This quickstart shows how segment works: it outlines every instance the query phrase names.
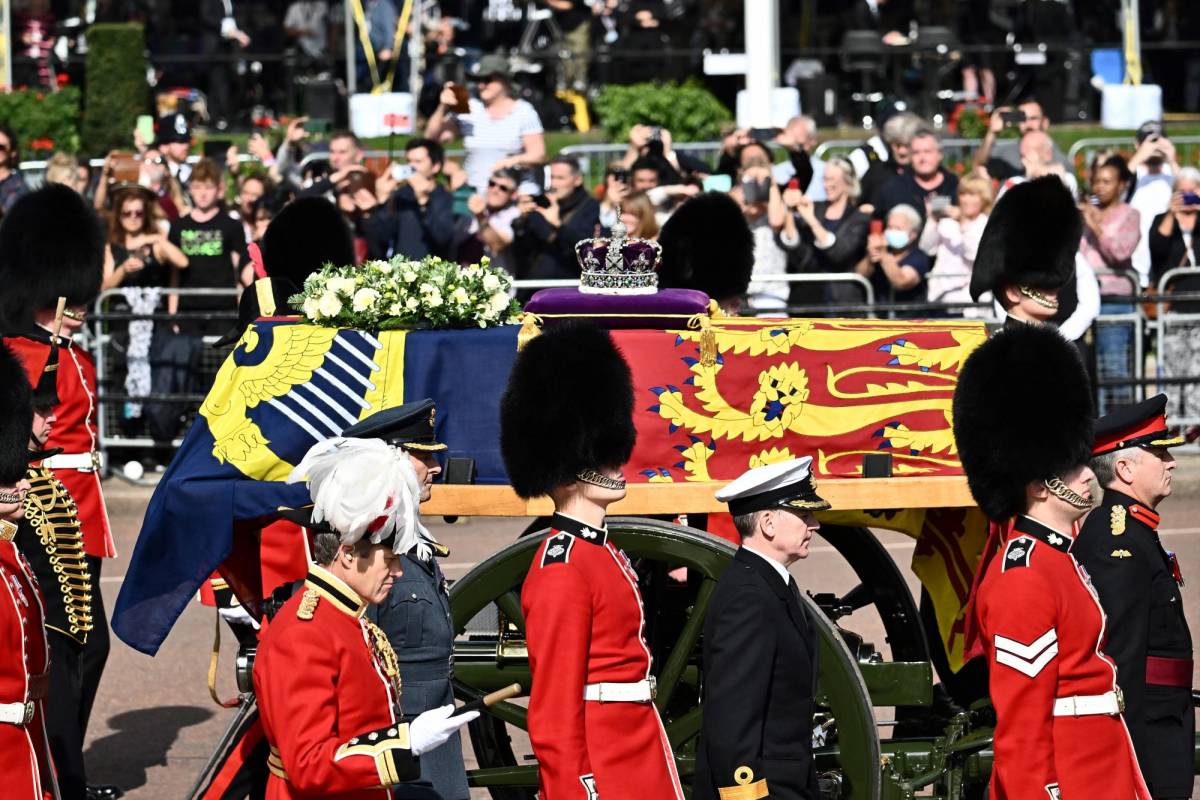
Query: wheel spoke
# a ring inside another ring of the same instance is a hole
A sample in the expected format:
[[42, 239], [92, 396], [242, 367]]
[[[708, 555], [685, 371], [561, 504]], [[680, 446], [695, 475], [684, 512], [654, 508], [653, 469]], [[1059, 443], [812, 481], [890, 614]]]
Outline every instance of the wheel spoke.
[[660, 712], [665, 708], [675, 690], [701, 632], [709, 603], [717, 581], [707, 577], [699, 588], [690, 613], [658, 677], [658, 686], [656, 704]]
[[696, 706], [677, 718], [665, 723], [667, 734], [673, 749], [677, 750], [681, 745], [699, 734], [702, 720], [702, 706]]
[[523, 765], [466, 770], [469, 785], [473, 787], [534, 787], [538, 785], [538, 767], [534, 765]]
[[495, 602], [508, 620], [523, 632], [525, 628], [525, 621], [518, 592], [514, 589], [508, 591], [496, 598]]

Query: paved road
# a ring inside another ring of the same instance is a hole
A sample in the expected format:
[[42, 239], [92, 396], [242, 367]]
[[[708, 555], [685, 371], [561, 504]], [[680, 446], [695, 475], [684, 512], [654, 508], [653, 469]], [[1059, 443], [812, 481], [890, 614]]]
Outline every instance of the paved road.
[[[156, 658], [148, 658], [115, 640], [95, 709], [86, 751], [92, 782], [113, 783], [127, 790], [127, 798], [153, 800], [184, 797], [232, 714], [215, 706], [207, 694], [206, 676], [213, 635], [213, 611], [193, 604], [182, 616]], [[476, 519], [465, 523], [432, 525], [435, 534], [453, 549], [446, 571], [451, 578], [463, 575], [470, 567], [513, 539], [526, 523], [522, 520]], [[112, 481], [106, 486], [120, 557], [107, 564], [102, 580], [106, 606], [111, 610], [120, 586], [150, 492]], [[1186, 574], [1200, 575], [1200, 480], [1179, 484], [1175, 496], [1162, 506], [1164, 543], [1179, 553]], [[853, 575], [829, 544], [814, 545], [810, 558], [792, 569], [801, 586], [813, 592], [843, 592], [852, 585]], [[882, 627], [871, 611], [861, 611], [841, 623], [884, 649]], [[899, 534], [880, 532], [880, 537], [900, 565], [908, 565], [914, 542]], [[233, 695], [232, 647], [226, 632], [218, 685], [222, 697]], [[1200, 581], [1190, 581], [1183, 590], [1186, 609], [1195, 629], [1200, 616]], [[1200, 458], [1189, 471], [1200, 479]], [[916, 590], [916, 580], [906, 569], [911, 587]]]

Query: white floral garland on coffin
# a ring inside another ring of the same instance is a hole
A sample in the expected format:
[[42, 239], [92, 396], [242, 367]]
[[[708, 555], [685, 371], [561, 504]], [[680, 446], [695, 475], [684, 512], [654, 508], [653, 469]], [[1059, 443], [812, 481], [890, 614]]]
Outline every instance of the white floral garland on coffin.
[[491, 265], [486, 256], [479, 264], [462, 265], [432, 256], [417, 260], [396, 256], [388, 260], [371, 260], [359, 266], [337, 266], [330, 264], [307, 278], [300, 293], [290, 298], [291, 305], [300, 308], [309, 321], [320, 326], [380, 330], [415, 327], [446, 328], [488, 327], [517, 323], [521, 308], [511, 295], [511, 278], [507, 272]]

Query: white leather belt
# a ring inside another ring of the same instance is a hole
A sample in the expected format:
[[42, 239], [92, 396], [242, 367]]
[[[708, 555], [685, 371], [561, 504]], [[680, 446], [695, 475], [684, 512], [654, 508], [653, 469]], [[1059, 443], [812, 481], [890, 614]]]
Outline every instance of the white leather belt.
[[62, 453], [49, 457], [43, 461], [43, 465], [50, 469], [72, 469], [85, 472], [96, 472], [101, 471], [103, 461], [101, 453], [93, 451], [88, 453]]
[[34, 712], [34, 705], [31, 700], [30, 702], [0, 704], [0, 723], [4, 723], [21, 726], [29, 724], [32, 721]]
[[601, 683], [585, 685], [584, 699], [588, 701], [607, 702], [621, 702], [644, 703], [652, 701], [656, 695], [656, 679], [652, 677], [648, 679], [633, 683]]
[[1122, 692], [1118, 689], [1101, 695], [1091, 696], [1075, 696], [1055, 699], [1054, 716], [1071, 716], [1116, 715], [1122, 713], [1124, 709], [1124, 702]]

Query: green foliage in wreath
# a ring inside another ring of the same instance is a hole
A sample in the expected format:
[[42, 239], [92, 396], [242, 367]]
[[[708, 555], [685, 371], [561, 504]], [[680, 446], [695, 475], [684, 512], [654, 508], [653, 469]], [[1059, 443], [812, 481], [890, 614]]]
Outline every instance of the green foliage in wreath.
[[81, 94], [79, 88], [67, 85], [57, 91], [46, 91], [39, 89], [23, 89], [0, 94], [0, 120], [12, 129], [16, 137], [20, 159], [25, 160], [45, 158], [57, 151], [75, 153], [80, 147]]
[[609, 141], [625, 141], [632, 126], [636, 124], [659, 126], [667, 129], [675, 142], [689, 142], [712, 141], [719, 138], [722, 123], [732, 119], [730, 111], [696, 79], [690, 78], [682, 84], [649, 82], [629, 85], [607, 85], [596, 98], [594, 104], [601, 125]]

